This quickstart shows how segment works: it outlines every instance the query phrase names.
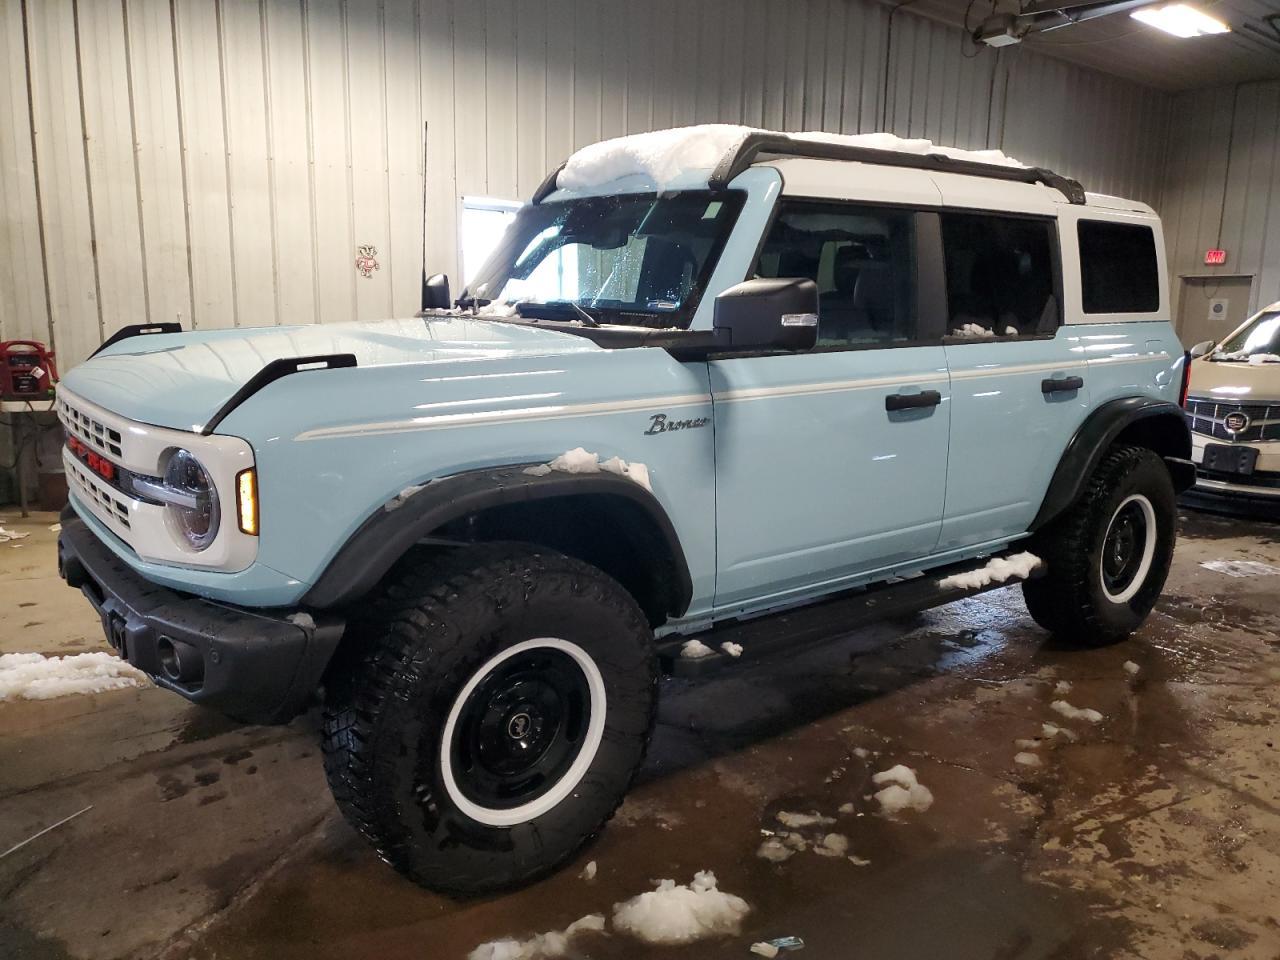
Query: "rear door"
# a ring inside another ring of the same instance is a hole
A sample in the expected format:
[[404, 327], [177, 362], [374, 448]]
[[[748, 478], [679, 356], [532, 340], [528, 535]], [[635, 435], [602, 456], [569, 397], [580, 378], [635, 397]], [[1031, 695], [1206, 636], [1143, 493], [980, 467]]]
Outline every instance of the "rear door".
[[939, 545], [940, 552], [1024, 534], [1038, 509], [1062, 453], [1089, 409], [1089, 388], [1085, 358], [1087, 346], [1063, 324], [1063, 302], [1057, 221], [1054, 216], [945, 210], [940, 214], [948, 304], [945, 349], [953, 391], [946, 503]]
[[[936, 217], [901, 207], [783, 199], [760, 254], [757, 275], [814, 278], [820, 290], [819, 343], [813, 351], [791, 354], [722, 356], [709, 362], [714, 407], [717, 492], [717, 607], [790, 597], [833, 586], [860, 573], [929, 555], [937, 544], [944, 500], [949, 424], [949, 386], [939, 324], [941, 313]], [[917, 277], [936, 278], [921, 286]]]

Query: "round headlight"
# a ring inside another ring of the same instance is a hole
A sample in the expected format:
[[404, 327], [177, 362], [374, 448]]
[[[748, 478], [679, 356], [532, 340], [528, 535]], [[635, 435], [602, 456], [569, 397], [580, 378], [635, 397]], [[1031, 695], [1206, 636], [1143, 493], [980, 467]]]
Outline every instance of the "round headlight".
[[211, 477], [195, 457], [188, 450], [178, 449], [170, 456], [165, 470], [164, 485], [177, 495], [167, 506], [171, 519], [188, 546], [197, 551], [207, 548], [216, 536], [219, 528], [220, 512], [216, 488]]

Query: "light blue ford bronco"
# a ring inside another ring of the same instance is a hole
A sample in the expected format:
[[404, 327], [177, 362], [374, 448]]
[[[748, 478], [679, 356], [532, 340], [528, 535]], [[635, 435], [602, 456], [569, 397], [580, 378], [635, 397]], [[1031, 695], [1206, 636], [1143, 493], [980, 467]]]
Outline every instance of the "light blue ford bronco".
[[922, 609], [1020, 579], [1031, 617], [1068, 643], [1094, 645], [1121, 639], [1145, 620], [1164, 584], [1175, 542], [1175, 494], [1195, 482], [1183, 402], [1188, 364], [1172, 328], [1160, 221], [1147, 205], [1086, 193], [1072, 180], [984, 155], [886, 148], [881, 141], [742, 132], [722, 143], [695, 130], [629, 138], [552, 173], [456, 301], [442, 276], [424, 281], [423, 314], [409, 320], [182, 332], [169, 325], [125, 328], [65, 378], [58, 392], [71, 497], [58, 544], [61, 574], [96, 607], [112, 647], [166, 689], [249, 722], [285, 722], [321, 698], [326, 771], [339, 807], [389, 863], [423, 886], [466, 895], [529, 881], [573, 858], [615, 811], [646, 753], [662, 673], [689, 674], [754, 659], [875, 617]]

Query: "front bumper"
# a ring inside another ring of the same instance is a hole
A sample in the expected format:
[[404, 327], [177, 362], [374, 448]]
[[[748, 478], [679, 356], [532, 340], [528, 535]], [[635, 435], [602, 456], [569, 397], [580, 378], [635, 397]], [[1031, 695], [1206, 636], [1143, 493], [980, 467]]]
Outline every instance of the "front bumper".
[[58, 546], [59, 572], [68, 585], [80, 589], [100, 616], [107, 640], [122, 658], [149, 675], [159, 685], [197, 703], [210, 706], [238, 720], [254, 723], [284, 723], [306, 708], [346, 626], [340, 618], [321, 615], [299, 616], [300, 624], [290, 620], [288, 610], [254, 611], [177, 592], [142, 579], [81, 521], [64, 515]]

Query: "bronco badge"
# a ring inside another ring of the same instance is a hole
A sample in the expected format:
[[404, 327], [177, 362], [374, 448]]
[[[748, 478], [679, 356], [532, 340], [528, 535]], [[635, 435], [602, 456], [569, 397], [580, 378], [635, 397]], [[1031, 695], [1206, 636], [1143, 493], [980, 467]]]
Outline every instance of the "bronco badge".
[[643, 434], [647, 436], [666, 432], [703, 427], [709, 422], [709, 418], [703, 417], [681, 420], [673, 420], [663, 413], [650, 416], [650, 426]]

